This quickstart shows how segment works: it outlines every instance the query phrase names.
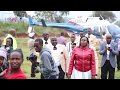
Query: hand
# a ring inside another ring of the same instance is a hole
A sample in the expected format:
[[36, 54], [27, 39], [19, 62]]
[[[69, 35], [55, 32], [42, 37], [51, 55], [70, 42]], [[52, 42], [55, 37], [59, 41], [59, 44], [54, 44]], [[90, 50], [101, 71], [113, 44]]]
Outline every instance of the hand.
[[0, 76], [2, 76], [6, 73], [7, 69], [6, 69], [0, 73]]
[[108, 47], [108, 51], [110, 51], [111, 53], [112, 49], [111, 47], [110, 47]]
[[40, 67], [38, 65], [35, 70], [35, 73], [39, 73], [40, 71]]
[[105, 51], [109, 50], [107, 49], [109, 48], [105, 47]]
[[67, 78], [70, 79], [71, 79], [71, 75], [67, 74]]
[[92, 76], [91, 79], [96, 79], [95, 76]]

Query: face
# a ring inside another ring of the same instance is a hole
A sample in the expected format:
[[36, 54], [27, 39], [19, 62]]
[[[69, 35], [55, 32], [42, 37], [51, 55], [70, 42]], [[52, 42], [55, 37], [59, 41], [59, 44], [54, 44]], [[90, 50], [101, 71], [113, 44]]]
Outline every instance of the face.
[[46, 40], [47, 41], [49, 37], [49, 34], [43, 34], [44, 40]]
[[82, 47], [84, 47], [88, 45], [87, 39], [88, 38], [84, 37], [80, 40], [82, 41], [80, 42]]
[[112, 39], [112, 37], [110, 36], [105, 38], [107, 39], [106, 40], [109, 45]]
[[4, 61], [4, 57], [0, 56], [0, 65], [2, 65]]
[[84, 35], [83, 32], [80, 32], [80, 37], [82, 37]]
[[72, 50], [73, 49], [77, 46], [73, 44], [72, 46]]
[[75, 40], [75, 36], [73, 34], [71, 37], [71, 42], [73, 43]]
[[10, 65], [12, 69], [19, 69], [23, 61], [22, 58], [21, 54], [18, 52], [12, 52], [10, 55]]
[[103, 32], [103, 36], [104, 35], [107, 33]]
[[91, 33], [91, 31], [89, 29], [88, 32], [89, 36]]
[[10, 46], [11, 44], [11, 39], [7, 39], [6, 42], [6, 46]]
[[16, 31], [12, 30], [11, 29], [10, 34], [13, 36], [15, 36]]
[[36, 41], [34, 44], [34, 45], [36, 52], [40, 52], [42, 48], [42, 44], [38, 44], [40, 43]]
[[54, 46], [58, 45], [57, 44], [57, 39], [56, 38], [52, 38], [51, 40], [51, 44]]

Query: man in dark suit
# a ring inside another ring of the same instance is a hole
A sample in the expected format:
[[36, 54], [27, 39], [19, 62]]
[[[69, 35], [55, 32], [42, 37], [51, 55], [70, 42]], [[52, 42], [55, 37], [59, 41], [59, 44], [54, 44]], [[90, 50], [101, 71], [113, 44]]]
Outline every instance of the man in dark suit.
[[101, 79], [107, 79], [107, 73], [109, 73], [109, 75], [108, 79], [114, 79], [115, 73], [116, 62], [115, 55], [118, 55], [118, 48], [117, 43], [110, 41], [112, 40], [112, 36], [109, 34], [107, 34], [106, 37], [106, 41], [101, 43], [100, 46], [100, 52], [99, 52], [101, 56], [102, 54], [101, 68]]

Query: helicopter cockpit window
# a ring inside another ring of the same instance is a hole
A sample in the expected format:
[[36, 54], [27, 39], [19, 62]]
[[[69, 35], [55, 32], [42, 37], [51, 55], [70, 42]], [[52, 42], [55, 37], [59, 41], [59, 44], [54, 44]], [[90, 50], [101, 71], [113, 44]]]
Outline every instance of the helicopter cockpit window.
[[101, 26], [101, 31], [100, 31], [102, 35], [102, 32], [107, 32], [107, 27], [105, 26]]
[[119, 34], [120, 34], [120, 28], [118, 26], [114, 25], [110, 25], [106, 27], [108, 28], [108, 30], [112, 36]]
[[100, 27], [96, 26], [95, 28], [94, 26], [93, 34], [97, 37], [99, 38], [101, 35], [99, 31], [100, 31]]

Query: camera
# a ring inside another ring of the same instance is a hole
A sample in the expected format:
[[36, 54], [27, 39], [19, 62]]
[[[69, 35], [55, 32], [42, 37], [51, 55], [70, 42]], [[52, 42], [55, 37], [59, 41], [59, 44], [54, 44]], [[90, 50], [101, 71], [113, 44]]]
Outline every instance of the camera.
[[37, 56], [32, 53], [28, 58], [27, 56], [27, 60], [32, 61], [36, 61], [37, 60]]
[[31, 77], [35, 77], [36, 75], [34, 74], [39, 72], [36, 72], [37, 65], [38, 66], [39, 66], [39, 62], [37, 62], [37, 56], [32, 53], [28, 58], [27, 56], [27, 60], [31, 61], [32, 65], [31, 66]]

